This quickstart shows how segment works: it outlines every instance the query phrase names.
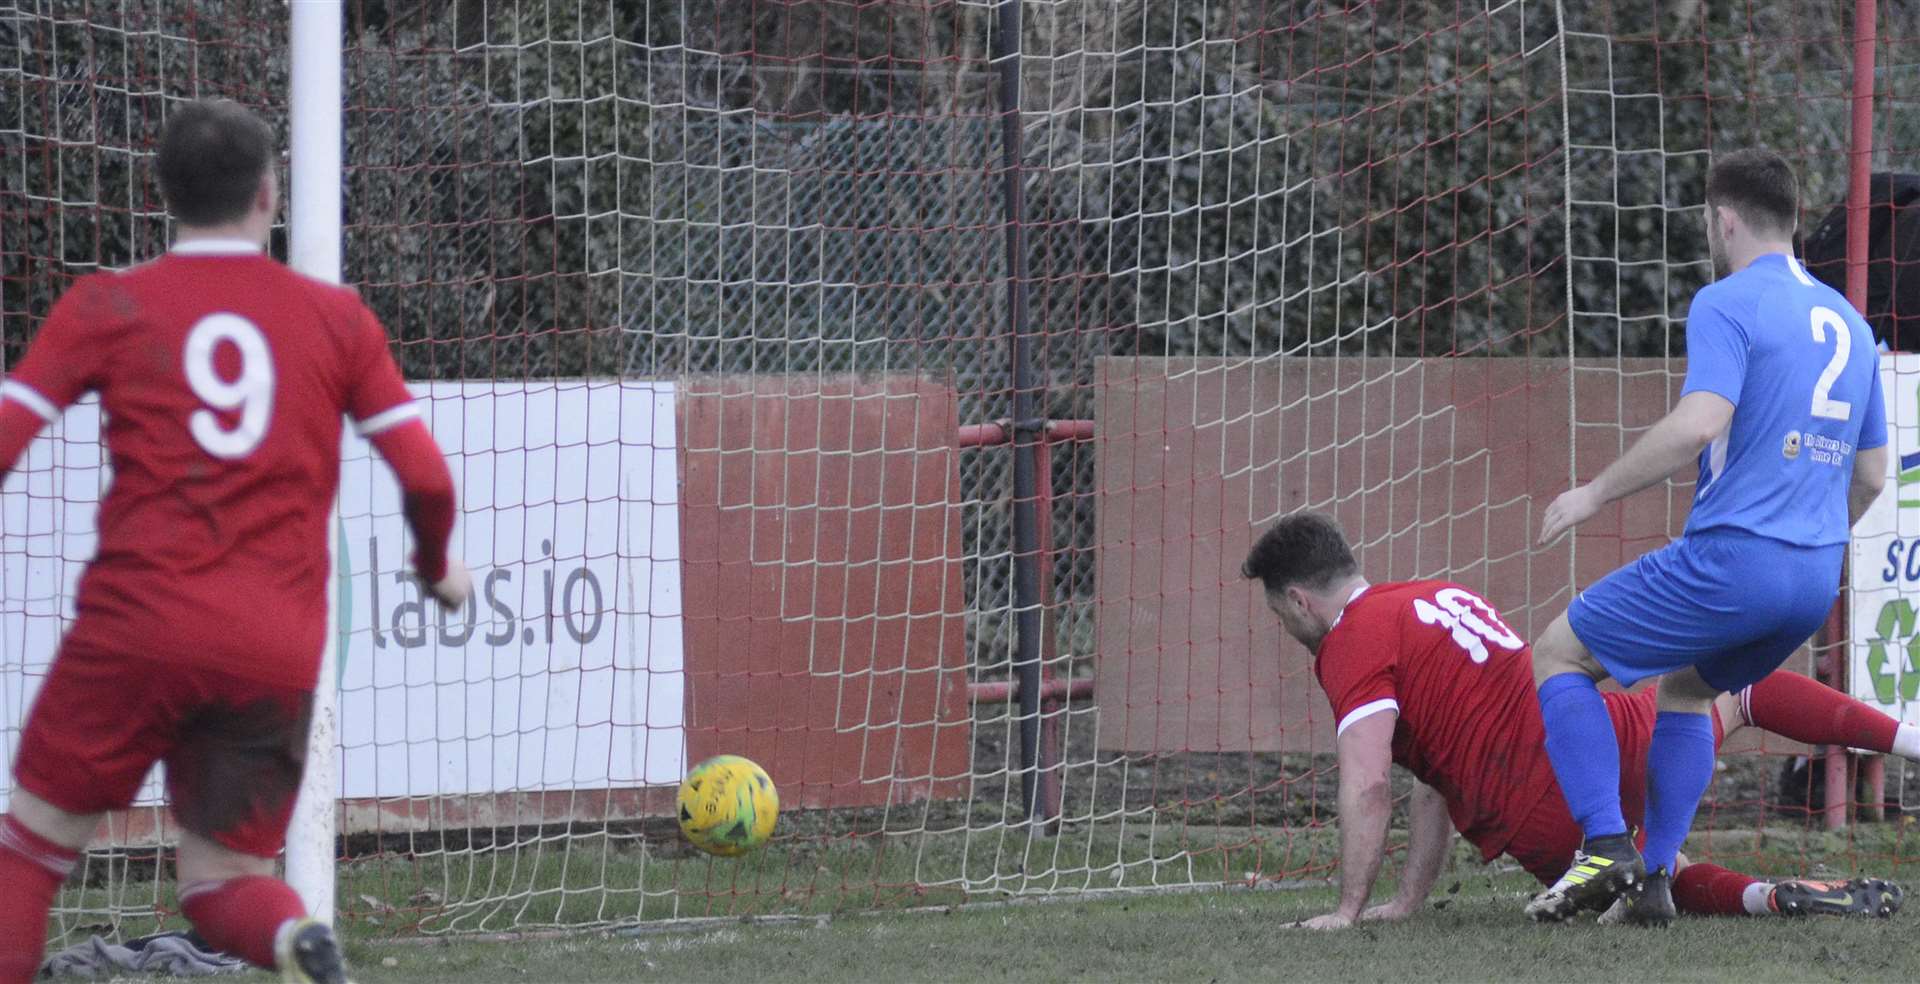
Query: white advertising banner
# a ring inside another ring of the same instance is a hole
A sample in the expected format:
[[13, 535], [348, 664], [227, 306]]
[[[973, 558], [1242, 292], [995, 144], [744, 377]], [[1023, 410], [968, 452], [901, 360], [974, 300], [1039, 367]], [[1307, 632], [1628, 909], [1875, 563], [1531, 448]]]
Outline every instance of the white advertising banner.
[[1880, 370], [1889, 426], [1889, 480], [1887, 488], [1854, 528], [1850, 560], [1849, 638], [1850, 642], [1849, 690], [1853, 696], [1909, 723], [1920, 723], [1920, 632], [1916, 632], [1916, 612], [1920, 610], [1920, 354], [1882, 354]]
[[[685, 764], [677, 456], [673, 389], [669, 383], [562, 381], [547, 383], [446, 382], [414, 387], [459, 489], [461, 510], [452, 543], [473, 573], [476, 597], [461, 613], [444, 613], [424, 596], [406, 561], [412, 550], [397, 485], [365, 441], [349, 433], [344, 440], [339, 525], [341, 795], [347, 798], [456, 795], [677, 784]], [[6, 591], [0, 613], [0, 748], [10, 762], [26, 711], [55, 651], [80, 570], [94, 550], [93, 519], [106, 480], [97, 403], [82, 403], [38, 441], [0, 492], [0, 571]], [[158, 802], [159, 783], [149, 780], [141, 801]], [[7, 777], [0, 775], [0, 808], [4, 808]]]
[[342, 458], [340, 570], [345, 572], [340, 706], [342, 795], [349, 798], [613, 788], [678, 783], [684, 766], [684, 716], [677, 463], [673, 389], [665, 383], [571, 381], [545, 384], [437, 383], [415, 388], [460, 490], [461, 515], [453, 543], [474, 577], [475, 599], [462, 613], [445, 613], [422, 594], [406, 563], [411, 550], [396, 483], [362, 440], [350, 439]]

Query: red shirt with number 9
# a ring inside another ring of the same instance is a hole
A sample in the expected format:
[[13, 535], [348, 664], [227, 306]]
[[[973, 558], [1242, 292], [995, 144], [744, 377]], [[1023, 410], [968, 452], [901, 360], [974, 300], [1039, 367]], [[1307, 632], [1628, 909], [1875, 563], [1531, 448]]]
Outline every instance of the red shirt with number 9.
[[101, 649], [204, 666], [268, 683], [312, 688], [326, 629], [329, 513], [338, 481], [343, 413], [369, 435], [419, 416], [388, 349], [386, 331], [353, 291], [302, 276], [246, 244], [201, 241], [126, 271], [94, 274], [78, 280], [58, 301], [24, 358], [0, 387], [50, 422], [87, 391], [100, 394], [112, 476], [98, 516], [99, 550], [82, 577], [69, 639]]

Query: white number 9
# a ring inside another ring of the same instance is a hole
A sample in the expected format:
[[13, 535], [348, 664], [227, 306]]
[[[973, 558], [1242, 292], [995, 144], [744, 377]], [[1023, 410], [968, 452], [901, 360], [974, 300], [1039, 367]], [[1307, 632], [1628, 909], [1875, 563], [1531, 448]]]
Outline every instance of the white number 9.
[[[210, 455], [229, 460], [245, 458], [264, 440], [271, 418], [275, 377], [271, 354], [263, 335], [255, 324], [235, 314], [222, 312], [203, 317], [189, 330], [184, 349], [184, 369], [191, 390], [209, 409], [196, 410], [189, 419], [191, 435]], [[214, 366], [214, 355], [222, 342], [234, 343], [240, 355], [240, 373], [231, 383], [222, 379]], [[241, 417], [235, 429], [226, 430], [214, 410], [239, 411]]]

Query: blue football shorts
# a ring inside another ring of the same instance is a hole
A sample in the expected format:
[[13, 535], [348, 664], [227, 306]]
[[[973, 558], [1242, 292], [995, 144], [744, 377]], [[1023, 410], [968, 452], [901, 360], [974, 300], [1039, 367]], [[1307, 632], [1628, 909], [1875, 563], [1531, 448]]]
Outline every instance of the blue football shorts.
[[1708, 684], [1727, 692], [1740, 690], [1774, 671], [1823, 624], [1838, 595], [1845, 543], [1808, 548], [1732, 530], [1717, 529], [1685, 536], [1618, 569], [1577, 596], [1567, 611], [1571, 629], [1622, 687], [1692, 666]]

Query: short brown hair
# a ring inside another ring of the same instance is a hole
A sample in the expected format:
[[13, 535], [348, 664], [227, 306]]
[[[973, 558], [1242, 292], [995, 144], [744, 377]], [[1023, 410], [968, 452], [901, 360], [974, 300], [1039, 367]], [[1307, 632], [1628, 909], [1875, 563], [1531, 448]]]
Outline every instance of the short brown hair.
[[157, 166], [160, 189], [173, 216], [182, 223], [201, 226], [221, 224], [243, 218], [263, 176], [272, 163], [275, 143], [273, 132], [258, 115], [230, 100], [190, 102], [170, 111], [160, 139]]
[[1358, 573], [1357, 563], [1341, 529], [1332, 518], [1316, 512], [1298, 512], [1281, 519], [1261, 536], [1244, 561], [1241, 570], [1243, 578], [1262, 580], [1266, 592], [1277, 593], [1295, 584], [1322, 591], [1340, 579]]
[[1797, 182], [1791, 166], [1781, 155], [1765, 149], [1749, 148], [1715, 156], [1708, 171], [1706, 197], [1709, 207], [1730, 207], [1758, 231], [1791, 234], [1797, 225], [1799, 203]]

